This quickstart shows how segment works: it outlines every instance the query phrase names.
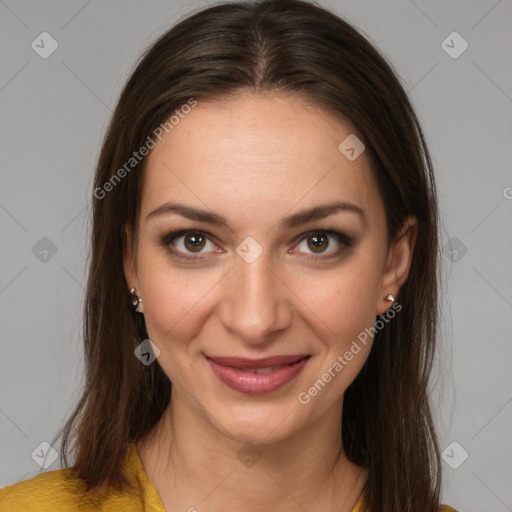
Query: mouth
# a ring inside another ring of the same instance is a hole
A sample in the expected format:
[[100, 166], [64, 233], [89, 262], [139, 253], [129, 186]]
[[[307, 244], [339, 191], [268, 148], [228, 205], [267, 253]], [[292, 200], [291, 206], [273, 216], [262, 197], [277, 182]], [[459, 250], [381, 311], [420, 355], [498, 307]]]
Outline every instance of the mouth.
[[214, 373], [225, 385], [239, 392], [250, 395], [261, 395], [275, 391], [288, 383], [301, 372], [309, 359], [311, 355], [301, 354], [300, 355], [274, 356], [261, 359], [251, 359], [231, 357], [205, 356]]

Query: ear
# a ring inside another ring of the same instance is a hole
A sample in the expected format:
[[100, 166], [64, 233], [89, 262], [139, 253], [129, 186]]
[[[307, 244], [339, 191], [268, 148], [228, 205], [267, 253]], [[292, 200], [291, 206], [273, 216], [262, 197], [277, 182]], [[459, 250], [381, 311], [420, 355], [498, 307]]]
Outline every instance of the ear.
[[[131, 224], [125, 223], [122, 229], [123, 257], [123, 266], [125, 278], [128, 288], [128, 290], [135, 288], [137, 294], [140, 295], [140, 288], [138, 278], [136, 256], [134, 252], [133, 241], [133, 230]], [[141, 305], [139, 305], [139, 312], [141, 309]]]
[[377, 315], [385, 313], [389, 307], [390, 303], [386, 301], [386, 297], [391, 293], [395, 298], [398, 294], [400, 288], [407, 279], [410, 269], [417, 236], [418, 226], [417, 218], [410, 216], [405, 219], [401, 230], [396, 239], [392, 241], [388, 252], [387, 259], [383, 274], [381, 280], [380, 294], [377, 298], [377, 306], [376, 311]]

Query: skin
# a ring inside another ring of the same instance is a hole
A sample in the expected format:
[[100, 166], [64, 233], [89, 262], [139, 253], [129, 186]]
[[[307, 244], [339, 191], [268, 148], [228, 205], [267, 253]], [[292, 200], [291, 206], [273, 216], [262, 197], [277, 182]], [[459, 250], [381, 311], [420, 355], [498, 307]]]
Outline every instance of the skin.
[[[136, 445], [149, 478], [158, 491], [167, 510], [217, 511], [238, 508], [248, 511], [272, 510], [349, 511], [355, 506], [367, 478], [366, 471], [347, 460], [341, 442], [341, 420], [344, 392], [360, 371], [370, 351], [372, 340], [306, 405], [299, 403], [298, 394], [308, 390], [366, 328], [374, 327], [376, 316], [391, 308], [385, 296], [397, 294], [408, 275], [417, 232], [416, 219], [408, 217], [402, 237], [388, 247], [384, 207], [365, 151], [351, 162], [338, 150], [338, 144], [355, 131], [349, 124], [291, 94], [255, 95], [245, 92], [232, 97], [201, 102], [159, 141], [146, 160], [139, 225], [126, 227], [124, 269], [128, 288], [134, 287], [143, 301], [141, 307], [151, 341], [161, 350], [157, 361], [173, 383], [171, 404], [153, 432]], [[249, 396], [230, 389], [215, 376], [204, 355], [260, 358], [276, 355], [305, 354], [312, 355], [301, 373], [279, 390], [261, 396]], [[335, 201], [347, 201], [363, 210], [365, 219], [348, 209], [289, 229], [281, 224], [282, 219], [299, 211]], [[217, 226], [169, 213], [147, 217], [150, 212], [167, 202], [185, 204], [224, 216], [228, 225]], [[176, 229], [203, 230], [213, 239], [197, 249], [182, 237], [172, 242], [176, 250], [201, 257], [193, 262], [175, 257], [161, 239]], [[301, 234], [317, 230], [335, 230], [357, 238], [352, 247], [345, 247], [330, 236], [323, 239], [319, 253], [310, 239], [299, 240]], [[250, 235], [264, 250], [251, 264], [237, 254], [237, 246]], [[237, 454], [243, 447], [260, 460], [250, 467], [242, 463]], [[314, 261], [307, 258], [315, 254], [325, 258]]]

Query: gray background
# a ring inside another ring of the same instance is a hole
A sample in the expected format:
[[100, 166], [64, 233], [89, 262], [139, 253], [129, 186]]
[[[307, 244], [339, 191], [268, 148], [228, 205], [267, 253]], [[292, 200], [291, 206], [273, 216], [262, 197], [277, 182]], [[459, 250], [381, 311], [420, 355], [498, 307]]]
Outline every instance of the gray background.
[[[180, 17], [207, 2], [161, 1], [46, 1], [0, 0], [0, 127], [1, 174], [0, 203], [1, 247], [0, 284], [1, 365], [0, 370], [0, 487], [35, 475], [41, 470], [31, 456], [42, 441], [51, 441], [78, 397], [82, 381], [81, 314], [87, 257], [89, 200], [93, 170], [109, 117], [128, 73], [141, 51]], [[390, 59], [410, 94], [426, 133], [436, 169], [443, 219], [443, 245], [451, 241], [444, 254], [443, 325], [435, 398], [442, 449], [457, 441], [445, 452], [443, 500], [461, 511], [512, 511], [512, 442], [510, 434], [512, 421], [511, 323], [512, 303], [512, 174], [510, 164], [512, 160], [512, 2], [508, 0], [454, 1], [362, 0], [325, 0], [321, 3], [346, 18], [364, 32]], [[45, 30], [58, 42], [58, 49], [45, 60], [30, 45]], [[457, 59], [449, 55], [463, 48], [461, 39], [445, 38], [456, 30], [470, 46]], [[59, 469], [56, 461], [48, 470]]]

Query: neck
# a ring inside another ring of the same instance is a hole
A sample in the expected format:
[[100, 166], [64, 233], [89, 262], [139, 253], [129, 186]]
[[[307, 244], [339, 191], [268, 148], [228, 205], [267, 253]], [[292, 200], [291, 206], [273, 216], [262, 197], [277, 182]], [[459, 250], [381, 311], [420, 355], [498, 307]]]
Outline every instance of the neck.
[[195, 510], [208, 511], [232, 509], [238, 507], [248, 512], [264, 510], [296, 511], [302, 507], [310, 512], [334, 510], [341, 512], [350, 512], [355, 505], [366, 481], [366, 471], [347, 460], [341, 442], [341, 405], [333, 408], [316, 422], [273, 444], [253, 444], [234, 441], [227, 436], [196, 409], [174, 393], [170, 405], [154, 429], [137, 447], [149, 479], [158, 491], [167, 510]]

